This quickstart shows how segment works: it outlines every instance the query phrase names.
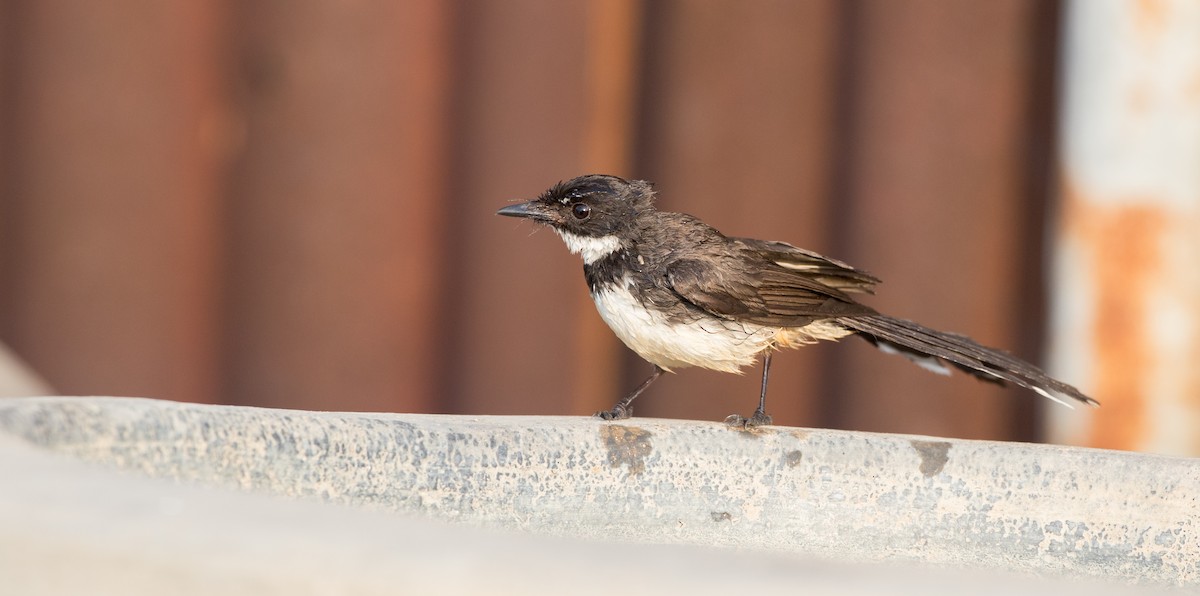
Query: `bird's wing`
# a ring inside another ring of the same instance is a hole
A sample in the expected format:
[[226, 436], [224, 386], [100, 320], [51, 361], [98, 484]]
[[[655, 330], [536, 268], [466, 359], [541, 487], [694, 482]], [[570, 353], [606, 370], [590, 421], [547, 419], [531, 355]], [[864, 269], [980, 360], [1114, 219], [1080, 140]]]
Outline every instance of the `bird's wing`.
[[763, 258], [785, 268], [806, 273], [824, 285], [844, 292], [859, 293], [873, 293], [873, 286], [879, 283], [879, 279], [864, 271], [855, 268], [845, 263], [787, 243], [778, 241], [767, 241], [748, 238], [729, 238], [734, 244], [757, 253]]
[[[666, 278], [672, 290], [684, 300], [718, 317], [766, 325], [787, 326], [802, 326], [819, 319], [874, 314], [872, 309], [857, 303], [842, 291], [824, 284], [807, 271], [788, 269], [767, 261], [747, 268], [744, 261], [731, 257], [719, 260], [681, 259], [668, 266]], [[745, 269], [747, 274], [738, 274]]]

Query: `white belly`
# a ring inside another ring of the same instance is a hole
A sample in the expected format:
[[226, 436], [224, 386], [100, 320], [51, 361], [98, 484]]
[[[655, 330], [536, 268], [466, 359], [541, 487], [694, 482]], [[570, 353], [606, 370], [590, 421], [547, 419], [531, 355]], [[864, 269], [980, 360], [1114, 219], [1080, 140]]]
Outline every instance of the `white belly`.
[[831, 321], [818, 321], [802, 327], [776, 327], [736, 322], [705, 315], [687, 324], [670, 322], [665, 315], [647, 309], [636, 300], [624, 284], [617, 284], [596, 293], [593, 297], [600, 315], [622, 342], [644, 359], [666, 370], [695, 366], [726, 372], [740, 373], [740, 368], [754, 363], [757, 356], [765, 350], [777, 347], [793, 347], [822, 340], [836, 340], [853, 332]]
[[600, 315], [622, 342], [646, 360], [667, 370], [692, 366], [697, 366], [727, 372], [739, 372], [739, 368], [754, 363], [757, 355], [772, 345], [779, 328], [740, 323], [709, 317], [703, 317], [689, 324], [672, 323], [662, 314], [648, 310], [639, 303], [625, 287], [619, 285], [597, 292], [593, 297]]

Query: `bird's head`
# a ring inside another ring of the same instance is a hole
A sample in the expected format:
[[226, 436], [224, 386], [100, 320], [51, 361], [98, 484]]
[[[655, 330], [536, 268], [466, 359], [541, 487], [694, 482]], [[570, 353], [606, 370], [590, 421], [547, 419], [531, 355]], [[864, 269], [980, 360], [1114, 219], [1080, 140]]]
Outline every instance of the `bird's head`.
[[645, 181], [629, 181], [612, 175], [586, 175], [556, 184], [534, 200], [508, 206], [499, 210], [498, 215], [527, 218], [551, 227], [561, 236], [571, 252], [581, 255], [585, 263], [592, 263], [627, 246], [636, 233], [637, 215], [654, 209], [652, 203], [654, 194], [651, 184]]

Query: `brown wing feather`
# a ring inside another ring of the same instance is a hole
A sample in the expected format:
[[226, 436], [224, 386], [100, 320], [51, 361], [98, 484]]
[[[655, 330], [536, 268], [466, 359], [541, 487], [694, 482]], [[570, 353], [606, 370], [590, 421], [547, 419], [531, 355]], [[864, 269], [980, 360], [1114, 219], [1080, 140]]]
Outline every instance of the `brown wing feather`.
[[787, 327], [800, 327], [819, 319], [874, 314], [874, 310], [855, 302], [841, 290], [822, 283], [804, 271], [787, 269], [769, 262], [756, 264], [757, 272], [745, 275], [723, 275], [722, 271], [739, 271], [746, 265], [730, 257], [725, 263], [717, 264], [706, 261], [686, 259], [675, 262], [667, 269], [667, 279], [672, 289], [683, 299], [715, 316], [760, 324]]
[[763, 259], [788, 269], [802, 272], [828, 287], [851, 293], [873, 293], [873, 286], [881, 281], [867, 272], [857, 269], [845, 263], [784, 242], [759, 240], [750, 238], [729, 238], [733, 243], [743, 249], [755, 252]]

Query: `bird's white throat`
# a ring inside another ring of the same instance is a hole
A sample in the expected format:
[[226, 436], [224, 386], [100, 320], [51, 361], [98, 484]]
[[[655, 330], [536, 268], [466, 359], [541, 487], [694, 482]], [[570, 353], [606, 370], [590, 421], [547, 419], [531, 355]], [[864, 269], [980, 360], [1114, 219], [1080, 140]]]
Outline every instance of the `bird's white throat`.
[[562, 238], [570, 252], [581, 256], [585, 264], [592, 264], [620, 250], [621, 246], [619, 238], [614, 235], [595, 237], [581, 236], [555, 228], [556, 233]]

